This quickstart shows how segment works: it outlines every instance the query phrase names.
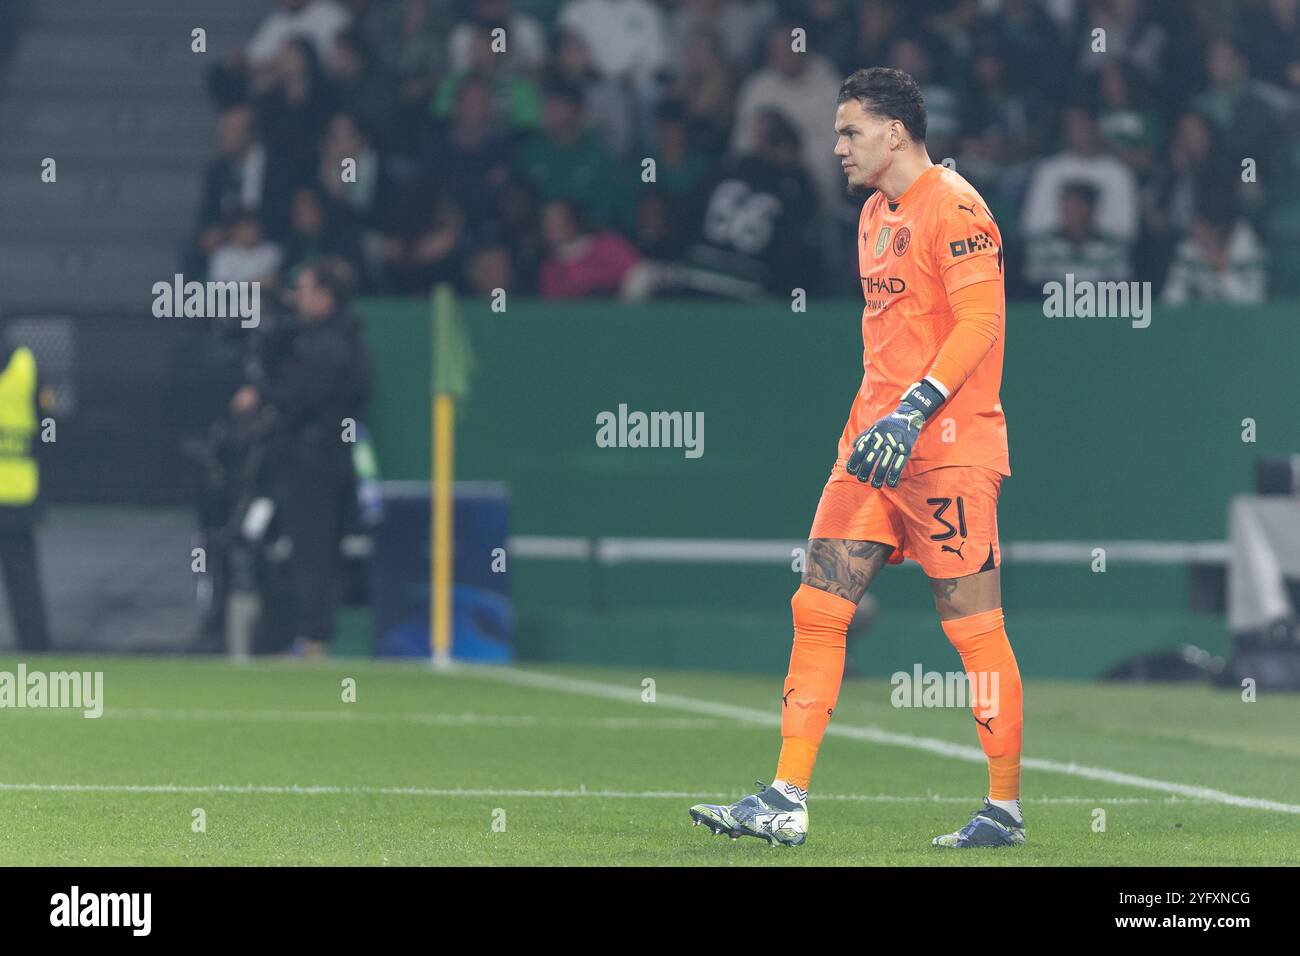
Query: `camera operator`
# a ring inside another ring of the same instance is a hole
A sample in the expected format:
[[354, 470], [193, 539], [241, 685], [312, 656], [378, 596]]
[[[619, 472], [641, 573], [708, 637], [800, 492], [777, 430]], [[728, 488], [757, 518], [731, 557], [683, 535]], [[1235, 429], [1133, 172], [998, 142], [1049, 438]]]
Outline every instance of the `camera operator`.
[[256, 415], [270, 423], [264, 474], [267, 488], [275, 504], [280, 530], [290, 543], [287, 570], [293, 606], [290, 616], [294, 651], [305, 657], [322, 657], [333, 630], [333, 616], [339, 588], [340, 545], [346, 513], [356, 505], [351, 441], [345, 433], [345, 419], [356, 421], [369, 390], [370, 368], [358, 320], [348, 307], [355, 290], [355, 274], [344, 260], [327, 256], [302, 267], [295, 289], [295, 320], [292, 333], [280, 355], [266, 365], [261, 381], [241, 387], [232, 398], [231, 409], [236, 415]]

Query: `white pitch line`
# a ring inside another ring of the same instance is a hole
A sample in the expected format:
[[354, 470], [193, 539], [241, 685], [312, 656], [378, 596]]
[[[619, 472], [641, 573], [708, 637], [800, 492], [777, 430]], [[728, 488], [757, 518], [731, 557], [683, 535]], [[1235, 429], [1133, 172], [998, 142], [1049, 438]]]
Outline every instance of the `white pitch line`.
[[[102, 718], [208, 721], [238, 721], [357, 723], [410, 723], [435, 726], [538, 727], [574, 727], [619, 730], [627, 729], [692, 730], [716, 728], [730, 723], [719, 719], [684, 718], [552, 716], [532, 715], [502, 715], [472, 713], [371, 712], [350, 710], [257, 710], [206, 708], [105, 708]], [[33, 715], [81, 718], [81, 712], [49, 709], [30, 709], [22, 713]]]
[[[268, 785], [246, 784], [180, 785], [166, 784], [80, 784], [0, 783], [0, 792], [193, 794], [222, 793], [228, 794], [315, 795], [373, 795], [453, 798], [460, 797], [480, 797], [638, 799], [699, 799], [709, 795], [690, 791], [639, 791], [571, 789], [378, 787], [317, 785]], [[970, 804], [973, 798], [932, 795], [860, 794], [832, 794], [818, 793], [817, 801], [889, 803], [939, 803]], [[1081, 797], [1032, 797], [1026, 800], [1034, 804], [1175, 804], [1187, 802], [1181, 797], [1150, 798]]]
[[[1213, 788], [1167, 781], [1074, 763], [1037, 758], [1022, 758], [1021, 768], [1055, 773], [1107, 783], [1165, 792], [1196, 800], [1300, 815], [1300, 805], [1233, 794]], [[448, 672], [578, 695], [641, 703], [641, 689], [531, 671], [485, 665], [460, 665]], [[831, 723], [825, 732], [829, 735], [929, 752], [941, 756], [984, 764], [988, 759], [980, 748], [937, 739], [892, 732], [875, 727]], [[780, 713], [672, 694], [656, 693], [656, 703], [676, 709], [780, 727]]]

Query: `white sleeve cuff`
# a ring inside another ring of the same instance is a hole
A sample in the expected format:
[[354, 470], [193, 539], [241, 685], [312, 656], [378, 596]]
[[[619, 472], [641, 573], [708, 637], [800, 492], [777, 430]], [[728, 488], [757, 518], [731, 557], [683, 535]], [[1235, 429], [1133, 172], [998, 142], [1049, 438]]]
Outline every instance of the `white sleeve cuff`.
[[924, 380], [928, 382], [941, 393], [945, 401], [950, 397], [950, 390], [932, 375], [927, 375]]

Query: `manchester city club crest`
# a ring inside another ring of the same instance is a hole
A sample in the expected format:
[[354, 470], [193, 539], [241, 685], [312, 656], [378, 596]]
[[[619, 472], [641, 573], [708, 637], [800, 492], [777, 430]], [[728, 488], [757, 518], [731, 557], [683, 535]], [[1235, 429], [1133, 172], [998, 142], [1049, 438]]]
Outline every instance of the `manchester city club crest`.
[[893, 249], [896, 256], [902, 256], [907, 249], [910, 243], [910, 229], [907, 227], [902, 227], [898, 231], [894, 238]]

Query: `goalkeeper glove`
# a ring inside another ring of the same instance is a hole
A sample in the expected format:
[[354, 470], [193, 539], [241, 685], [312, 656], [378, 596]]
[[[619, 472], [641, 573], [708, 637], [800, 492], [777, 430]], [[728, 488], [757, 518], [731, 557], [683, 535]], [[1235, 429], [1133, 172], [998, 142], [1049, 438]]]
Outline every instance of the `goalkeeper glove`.
[[873, 487], [878, 488], [885, 484], [892, 488], [898, 485], [902, 472], [925, 422], [946, 401], [945, 394], [927, 379], [909, 386], [896, 410], [878, 421], [856, 439], [846, 467], [848, 473], [856, 476], [861, 483], [870, 480]]

